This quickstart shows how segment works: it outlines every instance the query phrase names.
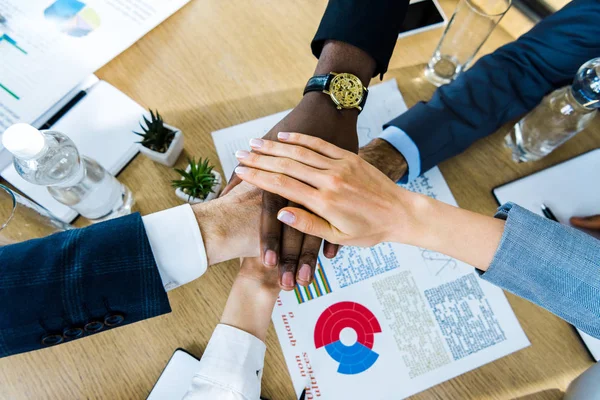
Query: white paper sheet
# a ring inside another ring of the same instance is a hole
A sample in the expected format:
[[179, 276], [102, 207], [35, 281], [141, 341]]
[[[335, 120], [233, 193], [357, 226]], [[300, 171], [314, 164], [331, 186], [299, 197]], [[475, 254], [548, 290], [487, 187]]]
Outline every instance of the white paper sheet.
[[[111, 173], [116, 174], [137, 154], [139, 137], [133, 134], [134, 129], [139, 131], [139, 122], [145, 110], [141, 106], [124, 94], [106, 82], [101, 81], [90, 90], [88, 94], [50, 129], [67, 134], [75, 142], [80, 153], [96, 160]], [[11, 163], [0, 175], [32, 199], [49, 210], [60, 219], [66, 222], [70, 222], [77, 216], [76, 212], [52, 198], [45, 187], [31, 184], [20, 177]]]
[[[307, 387], [306, 399], [399, 399], [411, 395], [525, 347], [529, 343], [501, 289], [479, 279], [472, 267], [441, 254], [409, 246], [385, 243], [368, 249], [344, 247], [336, 259], [328, 260], [321, 255], [315, 282], [307, 290], [298, 287], [293, 292], [282, 292], [273, 311], [273, 320], [295, 389], [298, 395]], [[407, 109], [394, 79], [372, 87], [367, 105], [358, 122], [361, 146], [380, 134], [381, 126]], [[225, 174], [229, 176], [237, 164], [234, 154], [237, 149], [248, 149], [248, 139], [261, 136], [284, 116], [285, 112], [212, 133]], [[457, 204], [439, 170], [435, 167], [411, 184], [410, 188], [451, 204]]]
[[[501, 289], [481, 280], [472, 267], [439, 253], [405, 245], [384, 243], [371, 248], [344, 247], [334, 260], [328, 260], [321, 255], [318, 276], [308, 290], [298, 287], [293, 292], [282, 292], [273, 313], [273, 320], [296, 392], [307, 388], [307, 399], [361, 399], [399, 399], [407, 397], [528, 346], [528, 341]], [[455, 201], [439, 170], [434, 167], [407, 187], [451, 204]]]
[[[499, 187], [493, 191], [497, 199], [501, 204], [511, 201], [541, 216], [541, 204], [543, 203], [550, 208], [561, 223], [568, 225], [570, 216], [583, 216], [600, 214], [600, 186], [590, 183], [597, 182], [597, 175], [600, 170], [600, 149], [596, 149], [567, 161], [526, 177]], [[582, 338], [595, 360], [600, 361], [600, 340], [592, 337], [578, 330]], [[600, 239], [598, 232], [587, 231], [585, 232]]]
[[[359, 145], [363, 146], [378, 136], [383, 125], [406, 110], [406, 106], [397, 86], [396, 80], [392, 79], [373, 86], [369, 90], [369, 97], [365, 108], [359, 116], [357, 128], [359, 139]], [[292, 110], [287, 110], [272, 115], [213, 132], [212, 136], [225, 175], [228, 180], [238, 163], [234, 153], [240, 149], [250, 150], [249, 139], [261, 137]]]
[[120, 53], [190, 0], [0, 0], [0, 13], [7, 20], [0, 25], [0, 133], [15, 122], [33, 122], [88, 76]]

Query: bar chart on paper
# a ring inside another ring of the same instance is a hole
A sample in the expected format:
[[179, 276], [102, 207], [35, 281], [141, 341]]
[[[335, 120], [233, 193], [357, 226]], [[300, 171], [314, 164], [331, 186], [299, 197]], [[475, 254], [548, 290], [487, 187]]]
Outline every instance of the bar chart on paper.
[[313, 299], [321, 297], [332, 292], [331, 286], [319, 259], [318, 259], [313, 281], [310, 285], [306, 286], [295, 285], [294, 292], [299, 305]]

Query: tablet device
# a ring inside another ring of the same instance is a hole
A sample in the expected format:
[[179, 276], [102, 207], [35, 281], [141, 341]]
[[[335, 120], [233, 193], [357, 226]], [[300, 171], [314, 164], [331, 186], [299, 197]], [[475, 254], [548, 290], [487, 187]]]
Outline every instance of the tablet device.
[[184, 349], [179, 348], [173, 354], [154, 386], [146, 400], [164, 400], [181, 399], [185, 396], [195, 374], [199, 370], [200, 360]]
[[399, 30], [399, 38], [423, 32], [429, 30], [444, 26], [446, 22], [445, 16], [441, 8], [436, 0], [411, 0], [409, 4], [405, 18]]

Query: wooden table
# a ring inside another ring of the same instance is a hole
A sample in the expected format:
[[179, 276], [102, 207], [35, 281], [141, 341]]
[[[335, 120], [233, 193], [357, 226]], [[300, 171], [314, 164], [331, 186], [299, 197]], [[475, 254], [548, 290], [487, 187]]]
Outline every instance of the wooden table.
[[[144, 106], [159, 109], [169, 123], [182, 129], [186, 137], [185, 153], [177, 165], [184, 166], [185, 155], [209, 157], [218, 162], [209, 132], [293, 107], [301, 99], [302, 88], [316, 65], [308, 47], [325, 6], [325, 1], [263, 0], [251, 1], [193, 0], [190, 4], [105, 67], [98, 74]], [[173, 313], [52, 348], [0, 360], [0, 399], [144, 399], [174, 350], [180, 346], [200, 356], [218, 320], [239, 264], [236, 260], [213, 267], [202, 278], [168, 294]], [[507, 296], [531, 342], [532, 346], [414, 396], [414, 399], [510, 399], [558, 399], [562, 390], [592, 362], [574, 329], [548, 312], [512, 295]], [[561, 161], [600, 145], [600, 132], [597, 123], [593, 130], [581, 134], [543, 161], [524, 165], [515, 165], [501, 146], [501, 140], [505, 130], [476, 144], [465, 153], [440, 166], [460, 206], [489, 215], [497, 208], [490, 188]], [[396, 78], [408, 105], [430, 97], [435, 89], [420, 77], [424, 65], [442, 33], [438, 30], [399, 40], [386, 79]], [[138, 210], [145, 214], [180, 204], [168, 183], [177, 176], [175, 172], [139, 156], [118, 177], [135, 192]], [[262, 394], [274, 400], [295, 398], [275, 332], [270, 328]], [[531, 26], [512, 9], [481, 51], [486, 53], [511, 40]], [[442, 0], [442, 5], [449, 17], [455, 5], [454, 0]]]

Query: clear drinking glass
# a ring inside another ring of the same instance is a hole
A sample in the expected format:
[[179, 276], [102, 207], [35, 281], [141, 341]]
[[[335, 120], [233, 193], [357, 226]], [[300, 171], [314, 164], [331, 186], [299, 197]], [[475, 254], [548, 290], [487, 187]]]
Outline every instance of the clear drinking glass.
[[16, 243], [36, 238], [44, 237], [54, 233], [70, 229], [74, 227], [59, 220], [48, 211], [42, 207], [21, 196], [5, 186], [0, 184], [0, 246]]
[[495, 27], [510, 8], [512, 0], [460, 0], [448, 24], [436, 49], [425, 70], [425, 76], [432, 83], [437, 86], [449, 83], [468, 67], [474, 57]]

